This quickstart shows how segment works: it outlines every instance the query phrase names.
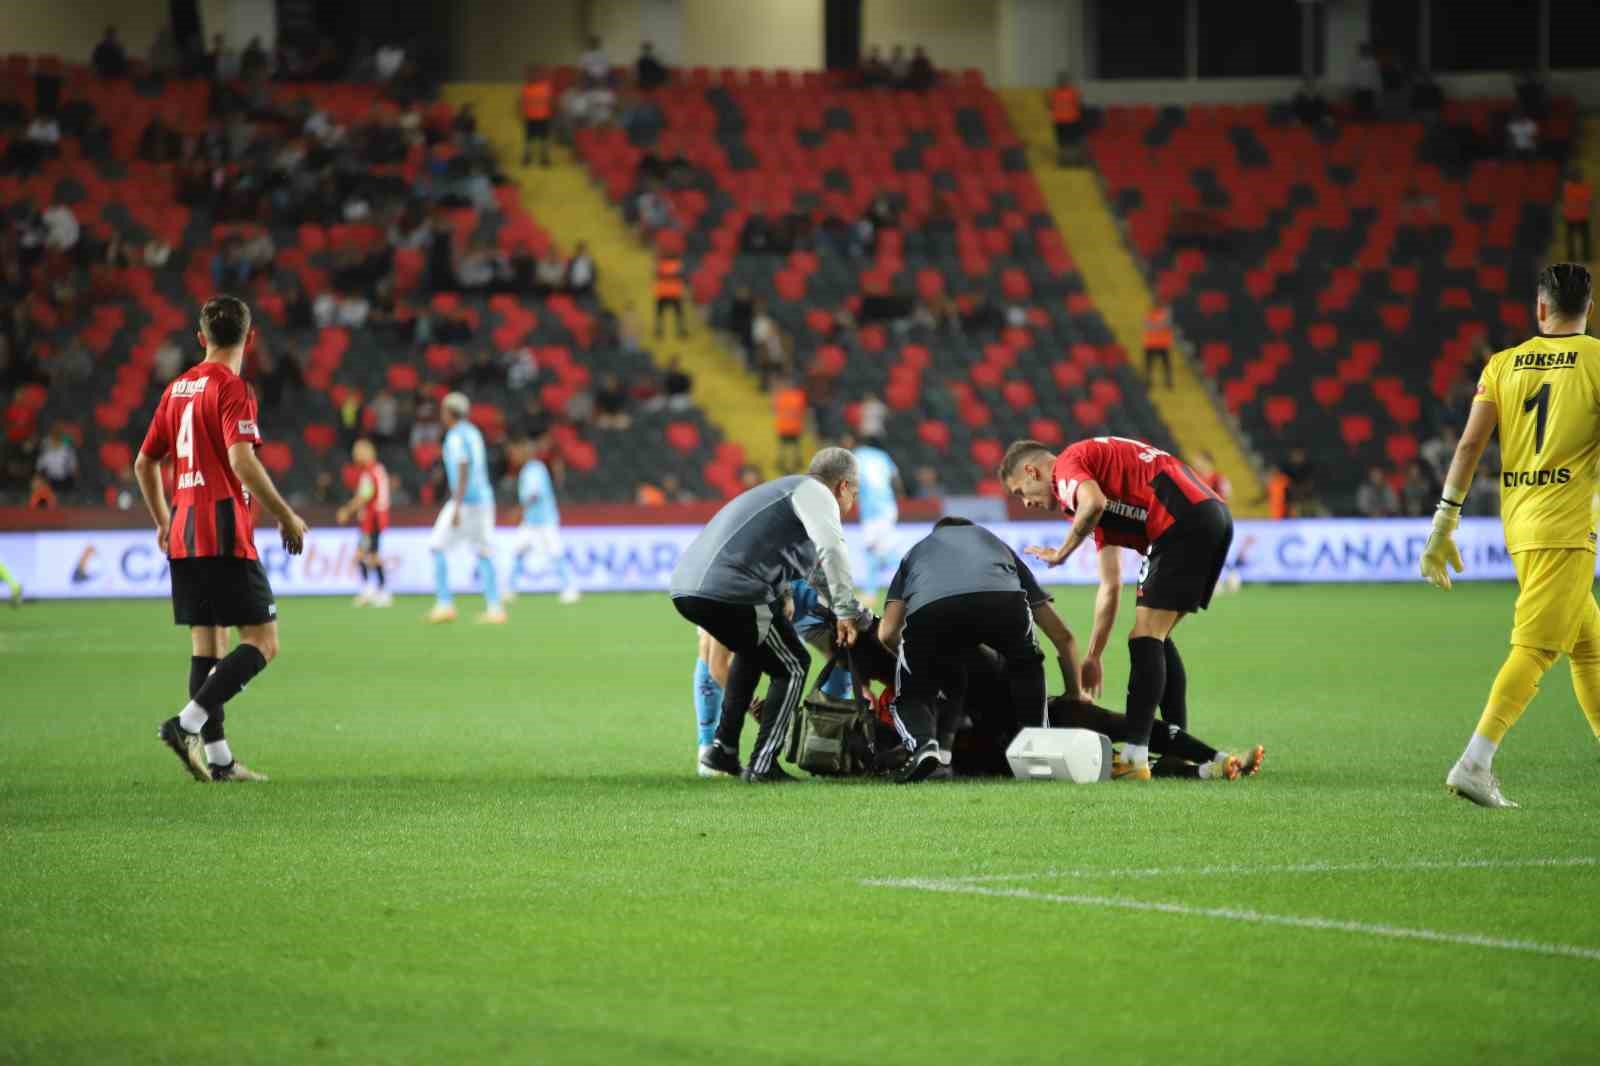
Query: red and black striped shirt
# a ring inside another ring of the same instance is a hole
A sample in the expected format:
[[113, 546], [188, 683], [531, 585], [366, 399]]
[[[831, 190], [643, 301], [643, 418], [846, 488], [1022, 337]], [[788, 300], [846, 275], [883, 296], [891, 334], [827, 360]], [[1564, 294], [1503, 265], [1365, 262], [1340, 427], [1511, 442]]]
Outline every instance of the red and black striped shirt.
[[168, 553], [171, 559], [223, 556], [256, 559], [251, 501], [229, 463], [228, 448], [239, 442], [261, 445], [255, 398], [243, 380], [222, 363], [203, 361], [172, 382], [163, 393], [140, 451], [158, 461], [171, 452], [175, 460], [175, 490]]

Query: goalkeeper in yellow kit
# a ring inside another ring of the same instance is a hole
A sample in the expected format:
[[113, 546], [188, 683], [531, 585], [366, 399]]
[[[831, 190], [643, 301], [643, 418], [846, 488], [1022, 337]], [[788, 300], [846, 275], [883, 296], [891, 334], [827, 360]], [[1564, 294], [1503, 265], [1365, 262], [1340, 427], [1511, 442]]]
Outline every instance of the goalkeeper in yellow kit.
[[1600, 734], [1600, 609], [1593, 597], [1596, 539], [1591, 507], [1600, 447], [1600, 342], [1584, 334], [1592, 302], [1592, 277], [1583, 265], [1564, 263], [1548, 266], [1539, 276], [1536, 309], [1540, 335], [1491, 357], [1479, 380], [1472, 410], [1450, 467], [1421, 564], [1422, 576], [1439, 588], [1450, 589], [1447, 563], [1459, 573], [1463, 566], [1453, 536], [1477, 463], [1497, 427], [1500, 434], [1502, 519], [1519, 586], [1508, 656], [1496, 677], [1473, 737], [1445, 780], [1449, 791], [1487, 807], [1517, 807], [1503, 796], [1491, 768], [1496, 749], [1536, 693], [1542, 676], [1562, 652], [1568, 654], [1576, 697], [1598, 738]]

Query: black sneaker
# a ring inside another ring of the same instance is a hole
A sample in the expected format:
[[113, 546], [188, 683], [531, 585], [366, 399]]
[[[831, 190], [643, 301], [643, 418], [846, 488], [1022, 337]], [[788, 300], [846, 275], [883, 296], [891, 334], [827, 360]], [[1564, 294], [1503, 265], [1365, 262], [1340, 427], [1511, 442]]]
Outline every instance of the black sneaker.
[[211, 777], [204, 752], [204, 743], [198, 733], [190, 733], [183, 729], [175, 716], [162, 723], [158, 731], [158, 738], [177, 756], [184, 768], [196, 781], [210, 781]]
[[751, 768], [744, 769], [742, 776], [744, 781], [748, 783], [779, 783], [796, 781], [798, 779], [785, 771], [775, 761], [765, 773], [757, 773]]
[[918, 746], [898, 773], [896, 780], [900, 783], [913, 783], [923, 781], [942, 766], [938, 742], [930, 739]]
[[742, 769], [737, 754], [725, 748], [720, 741], [713, 741], [700, 757], [700, 765], [715, 772], [732, 776], [740, 776]]

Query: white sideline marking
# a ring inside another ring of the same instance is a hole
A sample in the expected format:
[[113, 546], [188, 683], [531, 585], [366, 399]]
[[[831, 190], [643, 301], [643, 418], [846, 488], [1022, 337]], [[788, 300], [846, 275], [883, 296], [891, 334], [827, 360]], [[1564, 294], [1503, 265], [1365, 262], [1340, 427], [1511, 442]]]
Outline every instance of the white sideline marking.
[[[1376, 861], [1343, 863], [1315, 862], [1292, 864], [1231, 864], [1196, 866], [1111, 868], [1084, 867], [1046, 870], [1033, 873], [958, 876], [930, 879], [910, 879], [919, 881], [932, 880], [953, 884], [975, 884], [996, 882], [1042, 880], [1052, 878], [1146, 878], [1172, 876], [1214, 876], [1288, 873], [1375, 872], [1417, 870], [1475, 870], [1479, 869], [1592, 867], [1600, 865], [1600, 858], [1576, 857], [1497, 860], [1460, 860]], [[868, 880], [866, 884], [898, 885], [902, 879]]]
[[1116, 897], [1046, 893], [1014, 888], [993, 888], [950, 881], [909, 879], [863, 881], [865, 885], [945, 893], [1021, 899], [1062, 904], [1150, 912], [1300, 928], [1354, 933], [1388, 938], [1470, 946], [1600, 962], [1600, 948], [1394, 926], [1314, 916], [1281, 915], [1228, 907], [1202, 907], [1183, 904]]

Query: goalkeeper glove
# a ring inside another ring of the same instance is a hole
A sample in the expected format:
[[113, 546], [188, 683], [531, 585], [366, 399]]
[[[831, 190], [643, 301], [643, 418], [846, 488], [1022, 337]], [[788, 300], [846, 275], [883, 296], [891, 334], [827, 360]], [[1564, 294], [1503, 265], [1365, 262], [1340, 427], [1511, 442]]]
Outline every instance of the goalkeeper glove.
[[1459, 575], [1464, 569], [1461, 557], [1453, 535], [1459, 524], [1461, 506], [1442, 499], [1436, 510], [1430, 534], [1421, 557], [1421, 574], [1430, 584], [1447, 591], [1452, 587], [1448, 570], [1451, 566]]

